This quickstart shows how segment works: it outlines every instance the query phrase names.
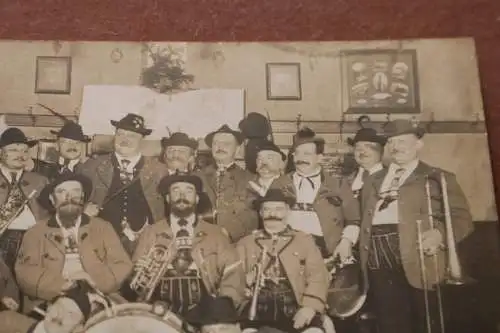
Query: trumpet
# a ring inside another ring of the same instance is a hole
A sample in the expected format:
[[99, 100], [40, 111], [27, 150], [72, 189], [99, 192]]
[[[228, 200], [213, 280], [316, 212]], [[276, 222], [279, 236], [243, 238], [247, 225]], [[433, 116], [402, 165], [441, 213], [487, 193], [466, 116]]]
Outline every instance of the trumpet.
[[252, 291], [252, 299], [250, 307], [248, 320], [252, 321], [255, 320], [257, 313], [258, 297], [260, 290], [264, 283], [264, 262], [267, 251], [267, 248], [264, 246], [262, 250], [261, 255], [259, 262], [255, 265], [256, 273], [256, 277], [254, 287]]
[[148, 302], [152, 296], [155, 289], [160, 279], [164, 274], [168, 266], [172, 253], [172, 249], [175, 242], [172, 242], [168, 247], [158, 243], [153, 245], [144, 257], [145, 262], [138, 267], [129, 285], [132, 290], [137, 293], [141, 302]]
[[[435, 213], [432, 206], [431, 180], [439, 187], [440, 195], [440, 199], [443, 209], [443, 216], [445, 231], [445, 244], [447, 260], [446, 275], [444, 281], [446, 285], [463, 285], [473, 281], [472, 279], [464, 275], [460, 262], [457, 251], [448, 194], [448, 184], [444, 172], [440, 172], [438, 180], [427, 176], [425, 183], [425, 190], [429, 225], [431, 229], [435, 227]], [[427, 268], [425, 264], [425, 255], [422, 246], [422, 220], [417, 220], [417, 230], [419, 258], [422, 281], [424, 288], [424, 302], [426, 314], [427, 333], [431, 333], [431, 323], [428, 288], [427, 273]], [[440, 332], [445, 333], [444, 314], [441, 287], [438, 281], [436, 285], [436, 294], [439, 314]], [[433, 266], [436, 276], [439, 276], [440, 269], [437, 253], [432, 254]]]

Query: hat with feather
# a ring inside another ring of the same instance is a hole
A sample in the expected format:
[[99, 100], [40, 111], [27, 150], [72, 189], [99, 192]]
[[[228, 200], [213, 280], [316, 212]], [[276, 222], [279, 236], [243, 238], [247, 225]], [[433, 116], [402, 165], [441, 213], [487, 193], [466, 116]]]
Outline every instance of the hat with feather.
[[53, 134], [58, 138], [65, 138], [86, 143], [91, 141], [91, 138], [83, 134], [83, 130], [81, 126], [75, 122], [69, 119], [65, 116], [57, 112], [51, 108], [42, 104], [38, 103], [38, 105], [46, 109], [53, 114], [62, 120], [64, 124], [58, 131], [52, 130], [49, 131]]

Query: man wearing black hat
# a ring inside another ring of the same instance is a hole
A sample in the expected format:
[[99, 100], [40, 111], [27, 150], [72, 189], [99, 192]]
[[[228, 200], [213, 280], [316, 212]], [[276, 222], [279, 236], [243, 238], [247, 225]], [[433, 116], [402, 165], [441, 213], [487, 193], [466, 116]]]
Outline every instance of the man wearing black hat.
[[351, 188], [356, 197], [358, 197], [365, 181], [371, 175], [382, 170], [384, 168], [381, 161], [384, 151], [384, 147], [387, 140], [384, 136], [378, 135], [374, 129], [370, 128], [363, 128], [357, 132], [354, 138], [348, 138], [347, 140], [348, 144], [354, 148], [354, 158], [359, 167], [357, 171], [352, 174], [349, 178], [352, 181]]
[[258, 152], [258, 146], [264, 142], [272, 139], [272, 128], [268, 118], [263, 115], [263, 114], [255, 112], [251, 112], [242, 120], [240, 122], [238, 126], [244, 137], [246, 142], [244, 148], [245, 149], [244, 156], [246, 169], [252, 173], [257, 173], [256, 157]]
[[[243, 326], [250, 327], [271, 326], [287, 332], [301, 332], [306, 331], [312, 327], [323, 330], [323, 323], [322, 316], [325, 311], [326, 296], [329, 283], [329, 277], [324, 264], [322, 256], [311, 236], [300, 231], [296, 231], [289, 227], [287, 220], [290, 208], [294, 203], [294, 198], [286, 197], [280, 189], [269, 189], [264, 197], [257, 199], [257, 207], [263, 222], [263, 230], [256, 231], [238, 242], [237, 248], [247, 273], [247, 282], [249, 299], [255, 296], [255, 285], [259, 283], [261, 287], [258, 292], [256, 308], [252, 309], [252, 304], [248, 303], [244, 313], [248, 319]], [[263, 270], [262, 281], [257, 281], [259, 264]], [[255, 318], [251, 317], [255, 310]]]
[[144, 117], [134, 114], [128, 114], [119, 121], [110, 121], [116, 128], [114, 139], [114, 153], [87, 160], [82, 167], [81, 172], [92, 180], [94, 187], [87, 210], [88, 215], [96, 215], [111, 223], [129, 254], [133, 252], [138, 236], [146, 226], [162, 218], [164, 206], [163, 201], [156, 191], [160, 179], [166, 172], [166, 168], [155, 158], [142, 156], [141, 145], [145, 137], [151, 134], [152, 130], [145, 127]]
[[75, 174], [63, 174], [43, 189], [39, 197], [40, 204], [55, 212], [53, 216], [47, 220], [41, 221], [27, 231], [24, 237], [15, 266], [16, 277], [22, 291], [33, 299], [47, 302], [80, 280], [85, 281], [103, 293], [112, 293], [117, 291], [124, 280], [130, 273], [132, 269], [132, 262], [122, 246], [118, 237], [108, 222], [96, 217], [90, 217], [83, 213], [84, 209], [92, 190], [92, 183], [86, 176]]
[[275, 179], [279, 178], [282, 174], [284, 169], [286, 156], [272, 141], [263, 141], [255, 147], [256, 155], [256, 170], [257, 174], [253, 181], [249, 181], [250, 188], [259, 196], [264, 196], [267, 191]]
[[226, 230], [232, 242], [237, 241], [254, 230], [258, 228], [258, 219], [257, 215], [251, 206], [251, 202], [253, 195], [248, 189], [248, 182], [252, 180], [252, 176], [248, 171], [244, 170], [235, 163], [235, 157], [238, 149], [243, 141], [243, 137], [241, 133], [231, 129], [228, 125], [224, 125], [220, 128], [205, 137], [205, 142], [211, 149], [215, 164], [209, 166], [197, 173], [202, 178], [205, 189], [215, 210], [216, 223]]
[[84, 135], [80, 125], [71, 121], [67, 121], [59, 131], [49, 131], [57, 137], [57, 150], [59, 154], [58, 163], [51, 163], [40, 160], [35, 160], [34, 171], [35, 171], [45, 176], [50, 180], [52, 180], [62, 173], [75, 172], [80, 168], [86, 156], [86, 146], [91, 140], [88, 136]]
[[[442, 217], [444, 214], [441, 200], [434, 199], [443, 196], [442, 181], [446, 183], [452, 225], [456, 242], [460, 242], [472, 232], [473, 228], [469, 206], [454, 174], [429, 165], [419, 160], [419, 153], [423, 146], [424, 129], [406, 120], [396, 120], [387, 124], [384, 130], [388, 139], [387, 146], [391, 161], [388, 168], [372, 176], [362, 192], [362, 204], [364, 208], [360, 238], [360, 250], [361, 264], [368, 274], [374, 311], [378, 322], [380, 332], [389, 333], [426, 332], [426, 309], [424, 297], [428, 295], [431, 332], [440, 332], [436, 293], [431, 288], [444, 279], [446, 265], [444, 242], [446, 231]], [[419, 261], [421, 254], [427, 258], [423, 262]], [[428, 212], [429, 201], [433, 212]], [[439, 269], [434, 266], [436, 259]]]
[[[0, 220], [5, 221], [11, 221], [7, 229], [0, 238], [0, 250], [5, 261], [12, 271], [15, 260], [23, 236], [26, 230], [34, 225], [39, 220], [47, 217], [48, 213], [44, 208], [39, 205], [36, 199], [39, 192], [48, 182], [47, 178], [33, 172], [29, 172], [24, 170], [27, 160], [30, 159], [29, 154], [29, 149], [38, 143], [34, 140], [28, 140], [22, 131], [17, 128], [9, 128], [4, 131], [0, 137], [0, 204]], [[29, 202], [25, 203], [29, 196]]]
[[198, 143], [195, 139], [189, 138], [187, 134], [179, 132], [175, 132], [170, 137], [161, 139], [162, 152], [160, 158], [160, 159], [166, 166], [170, 175], [174, 174], [178, 171], [183, 172], [191, 172], [193, 169], [195, 161], [195, 154], [198, 147]]
[[138, 270], [132, 275], [130, 286], [132, 290], [138, 291], [139, 299], [143, 299], [144, 294], [133, 285], [135, 275], [141, 269], [151, 267], [150, 262], [157, 258], [146, 258], [153, 246], [159, 246], [168, 249], [168, 255], [159, 262], [155, 262], [159, 267], [166, 268], [165, 272], [156, 285], [151, 286], [146, 291], [153, 291], [152, 297], [145, 301], [165, 301], [170, 303], [172, 311], [183, 317], [189, 316], [199, 302], [210, 295], [223, 296], [229, 297], [237, 308], [240, 304], [244, 296], [244, 273], [236, 251], [227, 238], [220, 227], [204, 221], [197, 213], [203, 203], [203, 188], [201, 179], [195, 175], [179, 174], [165, 177], [160, 181], [159, 192], [164, 196], [167, 203], [167, 216], [162, 220], [146, 228], [144, 232], [140, 237], [133, 258]]

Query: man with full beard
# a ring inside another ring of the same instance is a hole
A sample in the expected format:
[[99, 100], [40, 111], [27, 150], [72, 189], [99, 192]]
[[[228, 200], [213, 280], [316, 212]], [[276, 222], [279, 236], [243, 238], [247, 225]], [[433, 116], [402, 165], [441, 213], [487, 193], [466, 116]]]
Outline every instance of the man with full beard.
[[[36, 221], [48, 217], [48, 212], [39, 205], [36, 199], [37, 195], [48, 182], [47, 178], [38, 174], [24, 170], [26, 163], [29, 159], [29, 149], [38, 143], [34, 140], [28, 140], [22, 131], [17, 128], [9, 128], [4, 131], [0, 137], [0, 220], [12, 222], [4, 233], [0, 236], [0, 251], [8, 267], [13, 271], [15, 259], [23, 236], [27, 229], [35, 225]], [[24, 206], [25, 200], [30, 196], [28, 203]]]
[[[205, 203], [201, 179], [194, 175], [179, 174], [165, 177], [161, 181], [159, 190], [167, 202], [166, 218], [148, 227], [140, 237], [132, 260], [136, 263], [136, 273], [132, 275], [130, 286], [143, 301], [164, 301], [170, 304], [172, 311], [185, 318], [192, 317], [192, 311], [199, 312], [205, 309], [195, 309], [199, 303], [206, 304], [206, 298], [215, 296], [220, 297], [227, 296], [232, 300], [233, 306], [237, 307], [241, 304], [244, 294], [244, 273], [236, 251], [220, 227], [204, 221], [197, 213]], [[141, 270], [151, 268], [151, 260], [156, 258], [146, 258], [152, 247], [168, 249], [166, 255], [154, 263], [161, 267], [165, 267], [164, 273], [156, 284], [145, 290], [141, 290], [133, 283], [135, 274]], [[153, 291], [152, 296], [148, 298], [146, 294], [149, 290]]]
[[118, 121], [111, 121], [112, 125], [116, 127], [114, 138], [114, 151], [110, 154], [87, 160], [81, 168], [81, 173], [85, 175], [92, 180], [94, 186], [86, 212], [92, 216], [98, 216], [111, 224], [120, 237], [121, 241], [128, 253], [132, 254], [138, 237], [147, 225], [162, 218], [164, 214], [164, 204], [162, 199], [156, 191], [159, 181], [166, 172], [166, 168], [155, 158], [142, 156], [141, 145], [145, 137], [151, 134], [152, 130], [145, 127], [145, 121], [143, 117], [135, 114], [129, 114]]
[[70, 288], [78, 281], [83, 280], [103, 293], [112, 293], [117, 291], [124, 279], [128, 276], [132, 269], [132, 264], [119, 239], [110, 224], [98, 217], [90, 217], [82, 212], [92, 190], [92, 183], [86, 176], [75, 174], [63, 174], [43, 189], [39, 197], [40, 205], [55, 212], [50, 219], [38, 222], [35, 226], [27, 231], [23, 240], [15, 266], [15, 272], [21, 290], [33, 299], [41, 301], [49, 301], [65, 290]]

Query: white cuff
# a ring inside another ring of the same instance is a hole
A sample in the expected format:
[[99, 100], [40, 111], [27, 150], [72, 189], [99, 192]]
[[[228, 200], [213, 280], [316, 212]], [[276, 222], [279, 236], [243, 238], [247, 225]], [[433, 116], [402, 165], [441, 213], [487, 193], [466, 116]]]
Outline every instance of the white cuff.
[[342, 238], [345, 238], [349, 240], [353, 245], [357, 243], [359, 237], [360, 229], [358, 226], [354, 225], [349, 225], [345, 227], [342, 233]]

